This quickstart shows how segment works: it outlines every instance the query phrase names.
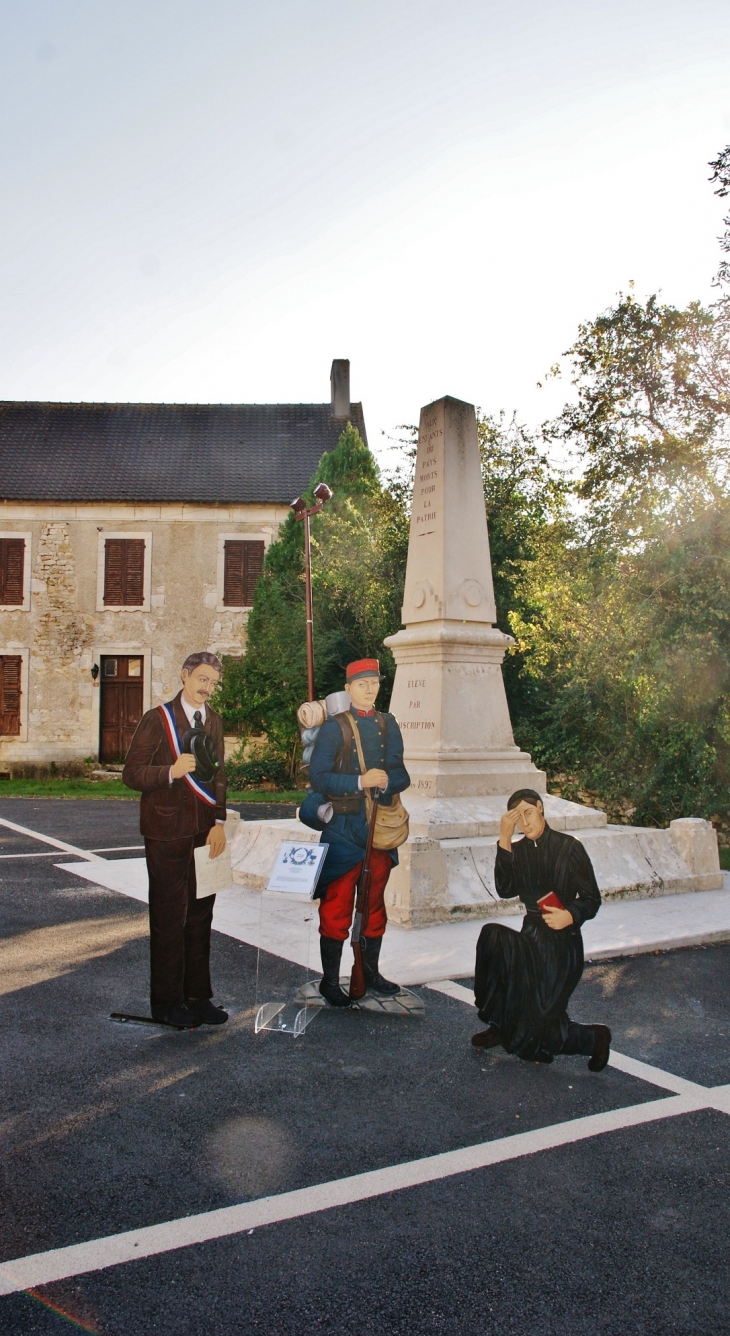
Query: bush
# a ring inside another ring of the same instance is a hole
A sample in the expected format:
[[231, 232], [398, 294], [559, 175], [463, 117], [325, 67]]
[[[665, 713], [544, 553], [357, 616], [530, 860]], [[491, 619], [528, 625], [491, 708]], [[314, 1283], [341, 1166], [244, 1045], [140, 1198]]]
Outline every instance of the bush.
[[248, 756], [243, 748], [226, 762], [226, 774], [229, 788], [233, 790], [244, 790], [272, 786], [277, 789], [286, 789], [291, 782], [290, 756], [269, 742], [249, 751]]

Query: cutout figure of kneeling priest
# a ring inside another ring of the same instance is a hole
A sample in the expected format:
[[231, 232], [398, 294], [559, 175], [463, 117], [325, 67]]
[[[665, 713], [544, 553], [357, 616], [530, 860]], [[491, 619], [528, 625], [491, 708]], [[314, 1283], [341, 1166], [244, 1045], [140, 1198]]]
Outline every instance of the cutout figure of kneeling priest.
[[323, 977], [318, 989], [330, 1006], [350, 1006], [350, 999], [340, 987], [340, 966], [343, 946], [352, 923], [356, 891], [368, 840], [370, 791], [378, 793], [371, 867], [369, 913], [364, 928], [363, 962], [367, 991], [386, 996], [399, 993], [399, 985], [386, 980], [379, 971], [380, 952], [387, 921], [384, 897], [391, 870], [398, 861], [397, 848], [408, 836], [408, 818], [399, 796], [411, 783], [403, 762], [403, 737], [394, 716], [374, 709], [382, 680], [377, 659], [361, 659], [347, 665], [345, 686], [351, 702], [350, 708], [326, 719], [319, 728], [309, 766], [311, 790], [299, 811], [300, 820], [321, 833], [321, 841], [329, 846], [316, 892], [320, 897], [320, 941]]
[[[584, 958], [581, 925], [596, 916], [602, 900], [590, 858], [582, 843], [570, 834], [551, 829], [545, 819], [542, 797], [532, 789], [520, 789], [511, 795], [501, 822], [495, 869], [495, 886], [501, 898], [519, 897], [526, 911], [520, 933], [494, 921], [483, 925], [477, 945], [475, 975], [475, 998], [479, 1017], [488, 1027], [471, 1038], [477, 1050], [500, 1046], [527, 1061], [550, 1064], [556, 1054], [589, 1056], [589, 1070], [601, 1072], [609, 1061], [611, 1033], [607, 1025], [575, 1023], [568, 1015], [567, 1005], [582, 975]], [[516, 833], [523, 837], [513, 843]]]

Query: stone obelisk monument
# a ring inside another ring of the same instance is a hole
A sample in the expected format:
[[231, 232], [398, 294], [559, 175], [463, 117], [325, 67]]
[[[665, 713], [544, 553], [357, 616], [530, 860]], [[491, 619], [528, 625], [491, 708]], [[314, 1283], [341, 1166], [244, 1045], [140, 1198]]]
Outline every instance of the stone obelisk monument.
[[404, 733], [406, 763], [413, 781], [408, 799], [467, 799], [507, 793], [524, 786], [545, 792], [545, 776], [514, 743], [501, 669], [505, 651], [514, 640], [497, 628], [486, 515], [474, 406], [447, 396], [423, 408], [421, 413], [402, 619], [406, 628], [385, 640], [396, 658], [397, 670], [390, 708]]
[[[509, 793], [520, 786], [545, 792], [545, 776], [514, 743], [501, 672], [502, 659], [512, 639], [497, 629], [486, 519], [474, 407], [448, 396], [422, 409], [403, 609], [405, 628], [387, 639], [398, 665], [390, 708], [404, 731], [406, 763], [413, 782], [403, 798], [411, 816], [409, 840], [402, 846], [385, 895], [389, 918], [409, 927], [515, 911], [515, 902], [499, 900], [494, 887], [494, 865], [500, 821]], [[546, 794], [545, 811], [551, 827], [573, 833], [588, 849], [603, 896], [652, 896], [723, 887], [715, 833], [708, 821], [690, 818], [674, 820], [666, 830], [607, 826], [605, 813]], [[318, 835], [294, 819], [242, 823], [233, 845], [234, 879], [253, 890], [265, 886], [282, 838], [315, 841]], [[450, 978], [459, 953], [443, 944], [415, 949], [419, 980]]]

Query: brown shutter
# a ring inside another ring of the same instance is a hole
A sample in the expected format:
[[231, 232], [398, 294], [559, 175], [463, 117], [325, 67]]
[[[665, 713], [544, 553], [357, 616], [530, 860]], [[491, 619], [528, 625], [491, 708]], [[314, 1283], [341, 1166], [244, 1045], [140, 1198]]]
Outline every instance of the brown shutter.
[[125, 540], [126, 564], [126, 575], [124, 605], [142, 606], [144, 600], [144, 565], [145, 541], [140, 539]]
[[224, 605], [238, 607], [242, 606], [244, 602], [244, 543], [239, 541], [226, 541], [224, 551], [224, 594], [223, 599]]
[[21, 656], [0, 656], [0, 732], [4, 735], [18, 735], [20, 731], [20, 692]]
[[108, 606], [141, 606], [144, 601], [144, 563], [145, 543], [144, 539], [107, 539], [105, 543], [105, 565], [104, 604]]
[[263, 541], [248, 541], [244, 543], [245, 553], [244, 588], [244, 605], [253, 606], [256, 585], [262, 571], [264, 558], [265, 546]]
[[21, 539], [0, 539], [0, 604], [7, 605], [23, 605], [23, 585], [25, 540]]
[[256, 585], [262, 571], [265, 549], [264, 541], [246, 540], [227, 540], [225, 544], [224, 567], [224, 605], [233, 607], [252, 606]]

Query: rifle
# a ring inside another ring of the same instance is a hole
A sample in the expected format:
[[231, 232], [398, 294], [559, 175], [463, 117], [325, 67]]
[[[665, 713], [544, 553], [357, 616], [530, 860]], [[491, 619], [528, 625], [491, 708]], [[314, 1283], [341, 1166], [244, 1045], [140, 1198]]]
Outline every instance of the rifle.
[[368, 922], [371, 875], [371, 860], [380, 789], [371, 789], [372, 803], [365, 854], [357, 888], [355, 915], [351, 935], [351, 941], [354, 957], [354, 962], [350, 980], [349, 995], [350, 1001], [355, 1001], [363, 997], [367, 991], [364, 971], [363, 948], [364, 937]]

